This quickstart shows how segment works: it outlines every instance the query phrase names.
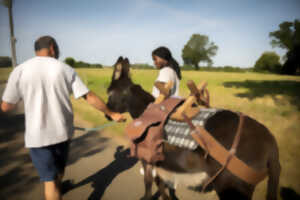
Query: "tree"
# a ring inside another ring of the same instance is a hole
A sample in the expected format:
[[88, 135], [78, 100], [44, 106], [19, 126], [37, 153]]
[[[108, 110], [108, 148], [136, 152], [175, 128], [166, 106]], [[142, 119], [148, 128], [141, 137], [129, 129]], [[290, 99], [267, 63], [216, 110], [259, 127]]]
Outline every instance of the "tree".
[[182, 56], [184, 63], [184, 64], [189, 65], [191, 64], [195, 66], [196, 70], [200, 69], [199, 68], [199, 63], [201, 62], [205, 62], [209, 64], [207, 65], [212, 65], [212, 61], [211, 57], [215, 56], [218, 49], [218, 47], [212, 42], [210, 42], [208, 36], [204, 35], [197, 34], [193, 34], [190, 39], [184, 47], [182, 51]]
[[6, 7], [8, 8], [9, 19], [10, 29], [10, 34], [11, 48], [12, 62], [12, 66], [15, 67], [16, 67], [16, 62], [17, 64], [16, 57], [16, 49], [15, 47], [16, 39], [14, 35], [14, 29], [13, 18], [13, 14], [12, 10], [13, 0], [2, 0], [1, 3], [2, 4]]
[[291, 74], [291, 75], [296, 73], [297, 69], [300, 70], [300, 21], [298, 20], [293, 21], [295, 22], [289, 22], [285, 21], [279, 25], [279, 30], [274, 31], [269, 33], [269, 37], [272, 38], [271, 43], [272, 46], [282, 48], [287, 50], [286, 56], [286, 60], [284, 64], [282, 69], [282, 73], [287, 74]]
[[64, 62], [70, 66], [74, 68], [103, 68], [103, 66], [101, 64], [97, 63], [92, 64], [81, 61], [79, 61], [77, 62], [74, 58], [70, 57], [66, 57], [68, 58], [65, 58]]
[[0, 56], [0, 67], [10, 67], [12, 64], [11, 58], [10, 57], [6, 57]]
[[76, 63], [75, 59], [71, 57], [66, 57], [68, 58], [65, 58], [64, 62], [72, 67], [74, 67]]
[[278, 55], [274, 52], [264, 52], [256, 62], [254, 68], [255, 71], [267, 71], [272, 72], [279, 73], [281, 69], [281, 65], [279, 61], [280, 61], [280, 56]]

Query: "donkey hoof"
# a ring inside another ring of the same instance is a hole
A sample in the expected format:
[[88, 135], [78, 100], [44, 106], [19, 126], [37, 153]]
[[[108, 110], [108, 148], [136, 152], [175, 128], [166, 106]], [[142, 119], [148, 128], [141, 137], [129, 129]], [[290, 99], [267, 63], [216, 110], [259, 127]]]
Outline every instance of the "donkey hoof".
[[142, 200], [157, 200], [158, 198], [154, 196], [150, 197], [145, 197], [145, 196], [139, 199]]
[[140, 200], [152, 200], [151, 196], [150, 198], [148, 197], [143, 196], [145, 197], [140, 198]]

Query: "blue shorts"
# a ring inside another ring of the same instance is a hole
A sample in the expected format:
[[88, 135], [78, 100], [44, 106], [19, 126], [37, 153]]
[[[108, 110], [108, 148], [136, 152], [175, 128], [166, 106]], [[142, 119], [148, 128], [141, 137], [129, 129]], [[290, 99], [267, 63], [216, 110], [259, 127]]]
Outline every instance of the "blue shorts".
[[44, 182], [47, 181], [54, 181], [57, 177], [59, 174], [63, 174], [67, 161], [69, 149], [69, 141], [68, 141], [44, 147], [34, 148], [30, 148], [29, 150], [30, 154], [33, 164], [37, 170], [40, 177], [40, 180]]

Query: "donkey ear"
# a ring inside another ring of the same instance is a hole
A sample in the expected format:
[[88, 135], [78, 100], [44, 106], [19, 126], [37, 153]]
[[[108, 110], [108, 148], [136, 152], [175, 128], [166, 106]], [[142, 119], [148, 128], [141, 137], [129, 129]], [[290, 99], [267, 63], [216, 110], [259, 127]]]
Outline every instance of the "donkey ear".
[[125, 58], [124, 61], [125, 64], [129, 66], [130, 64], [129, 59], [127, 58]]
[[129, 60], [127, 59], [129, 58], [125, 58], [123, 61], [124, 65], [124, 72], [128, 73], [127, 74], [127, 76], [129, 76], [130, 64]]
[[123, 62], [123, 58], [124, 57], [120, 56], [117, 61], [115, 65], [117, 65], [119, 63]]
[[117, 63], [115, 66], [115, 68], [113, 74], [113, 80], [117, 80], [121, 77], [123, 65], [122, 67], [122, 61], [121, 63]]
[[118, 80], [121, 76], [123, 65], [123, 58], [124, 57], [120, 56], [117, 61], [115, 65], [114, 66], [114, 70], [112, 79], [114, 80]]

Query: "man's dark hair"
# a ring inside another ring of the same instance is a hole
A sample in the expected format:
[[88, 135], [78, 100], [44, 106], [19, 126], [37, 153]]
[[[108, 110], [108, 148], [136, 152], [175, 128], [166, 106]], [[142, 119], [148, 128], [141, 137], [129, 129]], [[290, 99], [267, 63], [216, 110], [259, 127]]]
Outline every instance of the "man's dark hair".
[[55, 52], [55, 58], [58, 58], [59, 56], [59, 48], [54, 38], [50, 36], [43, 36], [41, 37], [36, 40], [34, 45], [35, 51], [38, 51], [44, 48], [45, 48], [49, 49], [52, 44]]

